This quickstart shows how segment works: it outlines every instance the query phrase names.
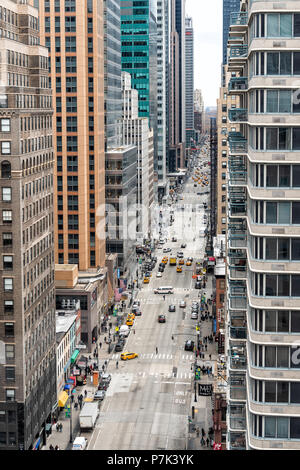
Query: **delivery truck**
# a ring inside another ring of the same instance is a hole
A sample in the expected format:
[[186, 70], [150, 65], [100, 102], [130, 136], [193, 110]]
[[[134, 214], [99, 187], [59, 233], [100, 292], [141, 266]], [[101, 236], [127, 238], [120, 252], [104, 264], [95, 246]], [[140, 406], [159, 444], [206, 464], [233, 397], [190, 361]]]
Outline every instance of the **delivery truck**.
[[79, 416], [79, 419], [80, 429], [83, 430], [93, 429], [95, 425], [97, 418], [99, 414], [99, 410], [98, 403], [96, 402], [85, 402], [83, 406]]

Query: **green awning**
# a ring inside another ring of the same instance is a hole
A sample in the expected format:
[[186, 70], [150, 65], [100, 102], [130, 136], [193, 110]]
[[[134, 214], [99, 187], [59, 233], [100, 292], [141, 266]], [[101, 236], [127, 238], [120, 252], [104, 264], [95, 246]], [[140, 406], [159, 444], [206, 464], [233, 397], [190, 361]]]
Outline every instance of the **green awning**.
[[75, 362], [77, 357], [78, 357], [80, 351], [77, 349], [76, 349], [71, 357], [71, 363], [74, 363]]

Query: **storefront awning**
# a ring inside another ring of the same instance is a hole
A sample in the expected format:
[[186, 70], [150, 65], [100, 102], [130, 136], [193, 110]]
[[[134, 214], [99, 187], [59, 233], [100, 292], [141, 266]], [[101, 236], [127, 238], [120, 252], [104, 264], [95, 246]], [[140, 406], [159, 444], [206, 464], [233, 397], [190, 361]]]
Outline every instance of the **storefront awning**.
[[71, 358], [71, 363], [74, 363], [80, 352], [77, 348], [72, 355]]
[[60, 393], [58, 399], [58, 406], [60, 407], [64, 407], [69, 397], [68, 393], [64, 391]]

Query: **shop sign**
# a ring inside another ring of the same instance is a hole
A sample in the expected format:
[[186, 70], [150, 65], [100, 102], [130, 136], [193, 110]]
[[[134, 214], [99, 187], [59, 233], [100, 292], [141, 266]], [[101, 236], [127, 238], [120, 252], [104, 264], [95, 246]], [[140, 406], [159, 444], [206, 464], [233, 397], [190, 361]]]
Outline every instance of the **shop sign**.
[[212, 396], [212, 384], [198, 384], [198, 395], [201, 396]]

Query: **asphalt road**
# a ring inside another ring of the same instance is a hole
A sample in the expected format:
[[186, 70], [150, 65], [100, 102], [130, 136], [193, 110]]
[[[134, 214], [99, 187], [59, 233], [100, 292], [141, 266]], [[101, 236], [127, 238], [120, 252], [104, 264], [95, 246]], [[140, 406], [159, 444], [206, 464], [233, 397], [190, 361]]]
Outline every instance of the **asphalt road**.
[[[137, 295], [141, 303], [142, 316], [136, 317], [135, 322], [126, 344], [124, 350], [138, 353], [138, 358], [127, 361], [120, 361], [120, 354], [115, 352], [110, 360], [107, 372], [113, 376], [101, 408], [99, 417], [94, 431], [88, 434], [88, 450], [132, 450], [148, 449], [155, 450], [183, 450], [187, 448], [188, 416], [190, 412], [192, 375], [191, 366], [194, 361], [194, 353], [183, 350], [186, 339], [195, 339], [195, 320], [191, 320], [190, 309], [191, 301], [198, 298], [198, 291], [194, 289], [193, 267], [183, 266], [183, 273], [176, 273], [176, 267], [167, 265], [162, 278], [156, 278], [158, 265], [164, 255], [163, 249], [158, 249], [155, 254], [159, 260], [153, 272], [150, 283], [142, 286]], [[182, 250], [185, 257], [192, 256], [194, 260], [204, 258], [204, 230], [206, 226], [203, 217], [205, 212], [201, 203], [209, 196], [197, 196], [197, 192], [201, 191], [200, 186], [195, 187], [191, 177], [185, 185], [179, 204], [199, 205], [198, 211], [186, 214], [183, 219], [183, 224], [177, 220], [182, 217], [181, 210], [174, 210], [175, 222], [169, 229], [169, 239], [163, 247], [171, 247], [173, 255]], [[163, 285], [173, 285], [175, 294], [165, 296], [153, 294], [154, 288]], [[158, 314], [166, 314], [166, 323], [158, 323]], [[186, 300], [188, 306], [184, 309], [179, 308], [179, 300]], [[176, 305], [176, 312], [167, 312], [170, 303]], [[188, 243], [185, 249], [180, 248], [182, 241]], [[170, 241], [173, 235], [179, 240], [175, 243]], [[169, 216], [166, 214], [164, 221], [168, 224]], [[116, 366], [117, 358], [119, 363], [118, 370]]]

